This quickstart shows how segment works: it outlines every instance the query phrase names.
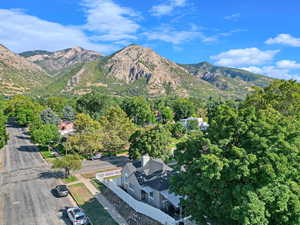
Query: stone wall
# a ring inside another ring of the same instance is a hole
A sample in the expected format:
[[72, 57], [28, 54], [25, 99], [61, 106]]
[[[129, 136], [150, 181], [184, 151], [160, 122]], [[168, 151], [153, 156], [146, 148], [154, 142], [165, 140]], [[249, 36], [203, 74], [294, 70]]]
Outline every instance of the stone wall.
[[114, 205], [114, 206], [127, 222], [130, 225], [162, 225], [161, 223], [149, 217], [137, 212], [115, 194], [109, 189], [105, 187], [103, 194], [110, 203]]

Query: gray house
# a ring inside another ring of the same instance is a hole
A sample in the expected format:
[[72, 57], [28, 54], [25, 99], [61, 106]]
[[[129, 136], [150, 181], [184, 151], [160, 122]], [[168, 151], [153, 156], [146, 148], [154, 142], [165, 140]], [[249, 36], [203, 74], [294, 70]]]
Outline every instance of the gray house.
[[162, 160], [156, 159], [152, 159], [148, 156], [143, 156], [141, 161], [128, 162], [122, 171], [121, 182], [122, 188], [126, 191], [132, 196], [138, 200], [145, 202], [173, 216], [180, 214], [180, 197], [174, 194], [169, 192], [169, 181], [170, 175], [174, 174], [173, 169], [167, 166]]

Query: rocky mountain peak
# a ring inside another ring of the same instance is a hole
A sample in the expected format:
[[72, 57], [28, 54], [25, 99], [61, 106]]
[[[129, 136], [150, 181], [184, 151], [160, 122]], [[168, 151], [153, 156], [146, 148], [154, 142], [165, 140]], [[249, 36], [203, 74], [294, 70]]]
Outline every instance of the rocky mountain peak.
[[79, 63], [83, 63], [96, 60], [100, 58], [101, 56], [102, 55], [97, 52], [93, 51], [84, 49], [82, 47], [76, 46], [76, 47], [60, 50], [53, 52], [49, 52], [41, 50], [35, 51], [34, 53], [30, 53], [26, 52], [20, 54], [24, 55], [28, 55], [27, 59], [39, 65], [51, 74], [55, 74], [59, 71], [66, 68], [76, 64]]
[[137, 80], [141, 79], [145, 79], [149, 83], [151, 87], [161, 87], [166, 83], [170, 84], [175, 87], [179, 83], [178, 74], [183, 73], [187, 73], [185, 69], [161, 56], [149, 48], [137, 45], [129, 45], [129, 46], [112, 55], [109, 59], [105, 66], [108, 72], [108, 75], [127, 82], [127, 83], [131, 83]]

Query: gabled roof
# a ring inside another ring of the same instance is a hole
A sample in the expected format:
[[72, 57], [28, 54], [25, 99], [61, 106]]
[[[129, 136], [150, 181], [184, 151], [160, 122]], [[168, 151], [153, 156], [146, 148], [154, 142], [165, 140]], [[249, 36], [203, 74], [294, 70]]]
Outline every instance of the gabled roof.
[[138, 183], [142, 186], [148, 186], [154, 189], [159, 191], [163, 190], [167, 190], [169, 186], [169, 176], [173, 173], [172, 171], [173, 169], [167, 166], [162, 160], [158, 159], [150, 159], [143, 168], [141, 165], [141, 162], [139, 162], [135, 161], [126, 165], [127, 169], [128, 169], [131, 175], [133, 172], [137, 179]]

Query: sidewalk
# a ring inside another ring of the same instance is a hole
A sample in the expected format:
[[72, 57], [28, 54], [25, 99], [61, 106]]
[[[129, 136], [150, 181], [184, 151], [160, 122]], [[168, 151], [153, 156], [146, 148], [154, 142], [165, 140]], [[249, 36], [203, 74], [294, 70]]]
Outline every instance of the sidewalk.
[[89, 180], [83, 177], [79, 174], [74, 175], [78, 178], [78, 181], [70, 183], [71, 184], [80, 183], [84, 183], [85, 185], [88, 189], [96, 198], [99, 202], [104, 208], [118, 224], [123, 225], [128, 225], [128, 224], [125, 219], [121, 216], [115, 208], [99, 191]]

